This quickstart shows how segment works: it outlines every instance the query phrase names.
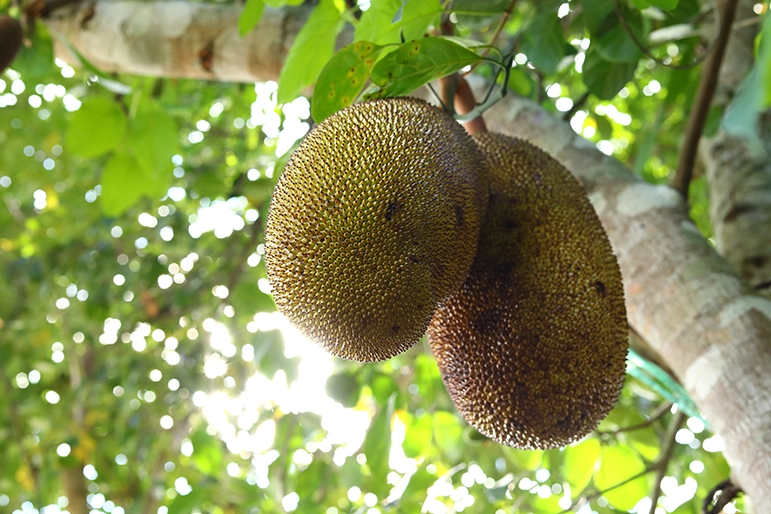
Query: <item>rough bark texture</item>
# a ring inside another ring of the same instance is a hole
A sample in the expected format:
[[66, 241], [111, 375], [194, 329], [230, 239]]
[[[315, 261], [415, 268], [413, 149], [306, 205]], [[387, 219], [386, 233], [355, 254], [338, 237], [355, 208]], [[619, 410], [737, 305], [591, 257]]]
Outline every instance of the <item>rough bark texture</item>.
[[[562, 122], [529, 101], [508, 97], [486, 116], [489, 129], [522, 137], [545, 149], [582, 180], [609, 235], [623, 271], [630, 324], [680, 378], [725, 444], [725, 455], [731, 465], [734, 481], [748, 492], [759, 514], [771, 512], [771, 375], [771, 300], [761, 297], [707, 244], [689, 218], [679, 194], [669, 187], [646, 184], [615, 159], [604, 155]], [[280, 64], [300, 23], [295, 21], [285, 30], [276, 29], [283, 14], [268, 13], [245, 50], [234, 34], [238, 8], [166, 3], [115, 2], [110, 4], [96, 3], [95, 16], [82, 27], [83, 11], [72, 14], [56, 13], [48, 25], [66, 35], [78, 50], [106, 70], [145, 74], [238, 80], [277, 79]], [[203, 73], [197, 56], [206, 41], [215, 41], [213, 74]], [[165, 50], [152, 51], [148, 40], [164, 45]], [[165, 26], [180, 27], [167, 36]], [[188, 15], [193, 11], [205, 13], [194, 19]], [[187, 37], [191, 48], [183, 49]], [[236, 11], [226, 16], [224, 9]]]
[[[715, 136], [701, 140], [700, 152], [710, 190], [710, 215], [717, 250], [739, 271], [749, 284], [767, 297], [771, 299], [771, 160], [766, 157], [760, 159], [754, 157], [743, 140], [719, 131]], [[737, 23], [728, 47], [720, 78], [720, 91], [715, 103], [725, 106], [737, 91], [753, 62], [753, 42], [761, 24], [747, 24], [747, 20], [758, 19], [751, 9], [755, 1], [747, 0], [740, 4], [736, 19]], [[766, 153], [771, 156], [771, 121], [766, 115], [762, 121], [763, 139], [766, 144]]]
[[75, 66], [78, 62], [62, 41], [67, 42], [100, 70], [107, 72], [120, 72], [143, 75], [243, 82], [254, 82], [276, 78], [296, 35], [311, 12], [309, 8], [281, 9], [266, 8], [258, 27], [242, 38], [238, 34], [238, 23], [241, 7], [234, 4], [193, 3], [180, 1], [158, 2], [117, 1], [113, 2], [84, 2], [53, 11], [46, 21], [48, 28], [57, 36], [56, 55]]

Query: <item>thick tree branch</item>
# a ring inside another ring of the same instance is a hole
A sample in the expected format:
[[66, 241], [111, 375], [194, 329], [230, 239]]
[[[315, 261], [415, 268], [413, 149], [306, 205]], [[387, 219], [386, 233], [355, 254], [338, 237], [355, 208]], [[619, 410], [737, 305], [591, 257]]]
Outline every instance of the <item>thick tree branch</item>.
[[695, 100], [690, 114], [676, 174], [673, 183], [673, 187], [680, 192], [686, 200], [696, 158], [698, 147], [717, 86], [719, 73], [731, 31], [736, 10], [739, 0], [723, 0], [720, 18], [720, 32], [713, 50], [705, 63]]
[[[764, 234], [771, 234], [771, 159], [757, 159], [744, 140], [721, 131], [714, 136], [703, 138], [700, 147], [700, 156], [704, 163], [705, 175], [710, 187], [710, 218], [717, 250], [722, 254], [761, 295], [771, 298], [771, 246]], [[725, 107], [739, 88], [754, 60], [753, 44], [759, 29], [758, 23], [750, 23], [763, 18], [753, 13], [754, 0], [742, 0], [737, 13], [734, 28], [721, 69], [719, 87], [714, 104]], [[761, 121], [761, 136], [764, 142], [767, 155], [771, 155], [771, 118], [764, 116]]]

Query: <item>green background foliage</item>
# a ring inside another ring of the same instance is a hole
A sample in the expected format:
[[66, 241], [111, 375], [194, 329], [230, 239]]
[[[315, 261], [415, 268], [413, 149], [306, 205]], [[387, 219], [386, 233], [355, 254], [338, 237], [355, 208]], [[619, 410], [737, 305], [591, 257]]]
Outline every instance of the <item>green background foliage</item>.
[[[507, 16], [508, 0], [456, 1], [450, 18], [458, 38], [435, 38], [443, 9], [437, 0], [375, 0], [363, 13], [340, 2], [321, 0], [298, 35], [277, 83], [249, 85], [121, 76], [110, 78], [54, 61], [50, 37], [40, 23], [34, 42], [0, 78], [0, 423], [0, 510], [70, 509], [87, 500], [91, 512], [121, 513], [340, 512], [560, 512], [573, 507], [602, 514], [646, 507], [668, 428], [676, 417], [661, 392], [630, 376], [616, 408], [593, 435], [562, 450], [526, 451], [496, 445], [464, 423], [453, 408], [426, 342], [385, 363], [359, 364], [329, 358], [296, 333], [275, 313], [263, 262], [264, 223], [272, 190], [293, 145], [318, 121], [361, 97], [405, 94], [430, 81], [482, 61], [494, 65], [475, 69], [483, 77], [506, 61], [501, 51], [485, 51], [490, 42], [514, 55], [507, 88], [568, 119], [573, 129], [653, 183], [665, 183], [672, 174], [700, 70], [669, 67], [699, 59], [706, 43], [695, 35], [648, 48], [665, 66], [646, 57], [621, 26], [612, 0], [519, 1]], [[729, 474], [719, 443], [698, 416], [686, 416], [665, 474], [661, 506], [668, 512], [697, 513], [706, 492]], [[662, 27], [702, 22], [697, 0], [622, 1], [624, 17], [641, 42]], [[299, 1], [248, 0], [238, 26], [241, 35], [257, 27], [265, 7], [297, 6]], [[710, 237], [706, 184], [697, 176], [691, 188], [692, 215], [705, 237]], [[742, 113], [768, 98], [764, 66], [749, 79]], [[355, 42], [333, 57], [337, 33], [353, 26]], [[724, 113], [714, 111], [708, 130], [715, 132]], [[311, 102], [299, 95], [316, 82]], [[490, 38], [503, 19], [501, 36], [493, 43]]]

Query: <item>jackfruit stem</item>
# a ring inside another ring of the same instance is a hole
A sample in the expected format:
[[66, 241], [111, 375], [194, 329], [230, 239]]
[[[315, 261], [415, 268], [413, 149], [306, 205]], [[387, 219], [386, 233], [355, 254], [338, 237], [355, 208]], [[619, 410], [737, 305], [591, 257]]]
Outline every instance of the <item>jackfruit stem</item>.
[[[445, 111], [456, 117], [465, 115], [472, 111], [476, 108], [476, 101], [473, 92], [464, 77], [456, 73], [451, 75], [444, 77], [439, 80], [441, 89], [440, 101]], [[481, 115], [480, 115], [468, 121], [461, 122], [469, 135], [487, 132], [487, 128]]]

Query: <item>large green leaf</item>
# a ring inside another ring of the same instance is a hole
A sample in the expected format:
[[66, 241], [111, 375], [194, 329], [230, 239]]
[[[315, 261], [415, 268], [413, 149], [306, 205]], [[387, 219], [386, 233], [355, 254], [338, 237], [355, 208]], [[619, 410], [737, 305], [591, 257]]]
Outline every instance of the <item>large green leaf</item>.
[[416, 417], [410, 414], [406, 414], [407, 422], [405, 438], [402, 444], [403, 450], [406, 456], [411, 458], [415, 458], [422, 454], [424, 455], [431, 449], [432, 433], [432, 417], [426, 414], [420, 417]]
[[585, 84], [590, 92], [602, 100], [609, 100], [615, 97], [618, 92], [633, 78], [637, 63], [613, 63], [603, 59], [597, 50], [592, 45], [586, 53], [586, 58], [583, 65], [583, 79]]
[[371, 472], [369, 484], [375, 494], [381, 497], [385, 496], [390, 488], [385, 479], [389, 470], [389, 460], [391, 444], [391, 422], [393, 414], [394, 398], [392, 397], [384, 408], [379, 409], [368, 430], [362, 445], [362, 452], [367, 456], [367, 464]]
[[[643, 55], [640, 48], [616, 18], [611, 17], [610, 26], [604, 26], [600, 28], [599, 33], [592, 38], [592, 45], [606, 61], [617, 63], [636, 63]], [[644, 41], [643, 25], [639, 15], [625, 9], [624, 14], [627, 24], [638, 41]]]
[[190, 437], [194, 449], [192, 459], [198, 469], [205, 474], [215, 477], [219, 476], [222, 471], [223, 454], [222, 449], [222, 444], [219, 439], [213, 437], [206, 432], [205, 429], [199, 429]]
[[397, 13], [401, 7], [401, 0], [372, 0], [370, 8], [363, 12], [355, 31], [354, 41], [368, 41], [380, 45], [388, 43], [394, 43], [399, 41], [399, 34], [389, 30]]
[[381, 88], [374, 97], [389, 97], [406, 95], [430, 81], [453, 73], [481, 59], [477, 54], [447, 39], [430, 37], [407, 42], [403, 44], [396, 50], [390, 53], [378, 62], [373, 69], [371, 76], [373, 83]]
[[529, 26], [525, 32], [521, 48], [523, 52], [533, 64], [537, 68], [545, 74], [552, 74], [556, 72], [558, 64], [565, 55], [565, 39], [560, 21], [556, 13], [552, 11], [544, 11], [539, 14]]
[[117, 216], [137, 202], [146, 192], [149, 179], [141, 169], [138, 162], [134, 156], [127, 153], [121, 152], [113, 155], [104, 167], [101, 178], [102, 192], [101, 196], [102, 210], [106, 216]]
[[336, 37], [341, 25], [341, 14], [335, 4], [334, 0], [321, 0], [299, 32], [290, 50], [280, 74], [277, 97], [279, 103], [285, 103], [292, 100], [298, 96], [303, 88], [314, 82], [329, 59], [333, 56]]
[[85, 157], [94, 157], [105, 153], [116, 148], [123, 139], [127, 124], [126, 117], [117, 102], [111, 99], [102, 97], [92, 97], [85, 100], [78, 111], [73, 113], [67, 135], [67, 141], [70, 151]]
[[403, 8], [401, 27], [404, 40], [410, 40], [419, 38], [424, 35], [426, 30], [438, 17], [442, 11], [442, 7], [439, 0], [408, 0]]
[[325, 66], [319, 76], [313, 93], [312, 104], [312, 112], [314, 120], [318, 123], [333, 113], [350, 105], [356, 100], [366, 85], [370, 73], [375, 64], [376, 58], [382, 47], [371, 42], [365, 41], [360, 41], [347, 46], [339, 51]]
[[464, 450], [466, 444], [463, 440], [463, 427], [457, 415], [444, 411], [438, 411], [433, 414], [433, 437], [436, 444], [451, 462], [455, 462], [460, 459]]
[[679, 0], [633, 0], [633, 2], [641, 8], [646, 8], [651, 6], [660, 8], [666, 10], [674, 10], [679, 5]]
[[623, 511], [630, 510], [641, 499], [646, 496], [648, 489], [646, 476], [642, 476], [620, 487], [611, 488], [644, 471], [647, 467], [640, 457], [630, 448], [623, 446], [606, 446], [601, 453], [601, 466], [594, 476], [594, 483], [598, 490], [602, 491], [611, 506]]
[[238, 21], [238, 27], [239, 35], [242, 37], [248, 33], [257, 26], [262, 16], [265, 6], [264, 0], [247, 0]]
[[178, 136], [179, 132], [176, 123], [166, 111], [154, 103], [150, 103], [141, 107], [129, 125], [128, 138], [128, 143], [146, 176], [150, 177], [158, 183], [153, 185], [155, 191], [160, 197], [165, 192], [172, 177], [172, 166], [171, 158], [179, 152]]
[[590, 481], [594, 472], [595, 465], [600, 453], [600, 443], [596, 438], [591, 438], [566, 448], [562, 468], [563, 475], [571, 486], [571, 489], [576, 495], [581, 493]]
[[351, 408], [357, 405], [360, 394], [360, 387], [357, 374], [348, 372], [334, 374], [327, 378], [325, 387], [325, 391], [329, 397], [347, 408]]

